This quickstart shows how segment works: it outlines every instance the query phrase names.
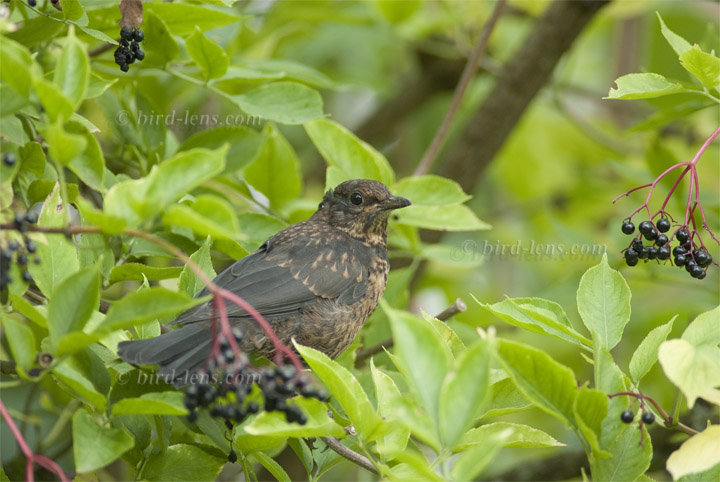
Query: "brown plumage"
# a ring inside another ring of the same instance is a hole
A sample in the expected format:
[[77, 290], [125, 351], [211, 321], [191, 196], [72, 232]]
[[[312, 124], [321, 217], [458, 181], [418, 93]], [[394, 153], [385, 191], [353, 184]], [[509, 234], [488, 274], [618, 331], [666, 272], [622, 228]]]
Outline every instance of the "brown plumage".
[[[370, 180], [350, 180], [327, 192], [314, 215], [308, 220], [290, 226], [270, 238], [256, 251], [235, 263], [215, 278], [216, 284], [241, 296], [267, 319], [282, 342], [290, 346], [292, 337], [299, 343], [319, 350], [334, 358], [347, 348], [359, 330], [375, 309], [385, 289], [389, 267], [386, 248], [387, 222], [391, 210], [411, 205], [406, 198], [392, 196], [385, 184]], [[120, 343], [118, 354], [128, 362], [141, 365], [158, 364], [160, 375], [178, 378], [203, 366], [210, 352], [211, 303], [207, 302], [183, 313], [172, 324], [181, 327], [153, 339]], [[273, 352], [273, 346], [260, 327], [244, 310], [226, 301], [230, 322], [244, 333], [241, 350], [268, 356]], [[209, 294], [204, 289], [198, 296]]]

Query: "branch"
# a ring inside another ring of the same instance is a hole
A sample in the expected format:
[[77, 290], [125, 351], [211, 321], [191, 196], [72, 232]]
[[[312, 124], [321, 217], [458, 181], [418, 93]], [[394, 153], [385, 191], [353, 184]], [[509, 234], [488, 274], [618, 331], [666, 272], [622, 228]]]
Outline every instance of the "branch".
[[[355, 364], [356, 368], [361, 367], [363, 361], [373, 355], [381, 352], [385, 349], [393, 346], [394, 342], [393, 338], [389, 338], [389, 339], [363, 350], [358, 350], [356, 354], [356, 360]], [[467, 306], [461, 298], [457, 298], [454, 303], [444, 310], [439, 314], [434, 317], [441, 321], [445, 321], [456, 314], [467, 310]]]
[[348, 460], [373, 473], [379, 475], [377, 470], [368, 458], [352, 450], [341, 443], [337, 438], [328, 436], [329, 437], [320, 437], [330, 448], [341, 456]]
[[414, 173], [414, 176], [419, 176], [428, 172], [435, 160], [440, 149], [446, 138], [451, 125], [459, 109], [466, 90], [474, 76], [485, 51], [491, 32], [499, 19], [506, 2], [506, 0], [497, 0], [495, 7], [490, 17], [484, 26], [479, 40], [477, 45], [468, 59], [459, 81], [453, 95], [450, 105], [446, 114], [436, 133]]
[[523, 44], [503, 67], [494, 86], [479, 109], [469, 122], [457, 144], [449, 154], [441, 170], [442, 174], [458, 181], [466, 192], [471, 192], [483, 171], [500, 149], [530, 103], [543, 86], [548, 82], [556, 65], [597, 12], [611, 0], [585, 0], [577, 1], [555, 0], [537, 21]]

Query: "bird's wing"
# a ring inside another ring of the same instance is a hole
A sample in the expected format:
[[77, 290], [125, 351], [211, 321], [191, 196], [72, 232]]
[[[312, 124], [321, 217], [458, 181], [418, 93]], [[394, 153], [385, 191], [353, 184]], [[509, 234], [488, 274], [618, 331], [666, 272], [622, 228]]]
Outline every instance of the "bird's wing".
[[[368, 273], [360, 256], [361, 250], [353, 245], [358, 242], [348, 238], [340, 242], [332, 237], [339, 235], [331, 232], [323, 236], [286, 235], [282, 232], [266, 242], [260, 249], [235, 263], [219, 275], [214, 281], [220, 287], [236, 293], [267, 318], [292, 314], [314, 302], [319, 298], [334, 299], [347, 303], [360, 299], [367, 288]], [[173, 324], [187, 324], [207, 320], [212, 316], [211, 304], [204, 304], [182, 314]], [[246, 311], [234, 304], [225, 302], [229, 318], [240, 318], [249, 316]], [[206, 296], [208, 290], [203, 290], [198, 296]]]

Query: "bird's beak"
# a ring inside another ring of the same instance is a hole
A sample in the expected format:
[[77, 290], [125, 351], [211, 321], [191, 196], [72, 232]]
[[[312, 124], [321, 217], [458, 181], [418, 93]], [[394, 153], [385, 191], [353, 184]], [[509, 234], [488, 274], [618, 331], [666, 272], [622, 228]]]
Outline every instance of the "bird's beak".
[[392, 210], [406, 207], [412, 205], [411, 201], [403, 197], [397, 196], [391, 196], [381, 204], [383, 210]]

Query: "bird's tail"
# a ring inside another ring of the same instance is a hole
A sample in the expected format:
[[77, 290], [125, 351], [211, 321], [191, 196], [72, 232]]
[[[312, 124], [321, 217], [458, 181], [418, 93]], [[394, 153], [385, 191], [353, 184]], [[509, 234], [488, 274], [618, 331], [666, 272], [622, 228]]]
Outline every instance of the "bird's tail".
[[194, 325], [188, 325], [151, 339], [121, 342], [118, 346], [118, 354], [123, 360], [136, 365], [159, 365], [158, 376], [176, 385], [186, 385], [190, 379], [189, 375], [198, 370], [206, 361], [211, 349], [211, 335], [209, 329]]

